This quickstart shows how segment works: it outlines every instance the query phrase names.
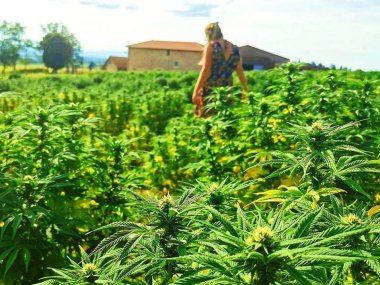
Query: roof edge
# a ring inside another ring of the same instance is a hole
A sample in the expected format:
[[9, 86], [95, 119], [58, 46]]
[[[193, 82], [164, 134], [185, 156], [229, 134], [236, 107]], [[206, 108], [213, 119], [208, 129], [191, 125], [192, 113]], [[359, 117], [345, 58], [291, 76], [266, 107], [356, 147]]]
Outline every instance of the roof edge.
[[249, 47], [254, 48], [258, 50], [262, 51], [275, 56], [285, 59], [290, 61], [290, 59], [288, 58], [286, 58], [282, 56], [266, 51], [250, 45], [243, 45], [245, 46], [240, 46], [239, 49], [245, 47]]

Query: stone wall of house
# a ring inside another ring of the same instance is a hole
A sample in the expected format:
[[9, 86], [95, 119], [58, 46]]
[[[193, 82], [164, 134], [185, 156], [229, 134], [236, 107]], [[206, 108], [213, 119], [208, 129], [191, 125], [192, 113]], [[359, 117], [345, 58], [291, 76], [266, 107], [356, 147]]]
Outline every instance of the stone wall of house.
[[118, 69], [116, 65], [117, 64], [115, 64], [111, 61], [109, 61], [105, 64], [104, 69], [104, 70], [109, 71], [117, 71]]
[[128, 70], [132, 71], [135, 70], [168, 70], [191, 71], [199, 71], [201, 66], [198, 64], [202, 56], [202, 52], [185, 51], [169, 50], [147, 49], [139, 48], [129, 48], [128, 55], [129, 59], [129, 63]]

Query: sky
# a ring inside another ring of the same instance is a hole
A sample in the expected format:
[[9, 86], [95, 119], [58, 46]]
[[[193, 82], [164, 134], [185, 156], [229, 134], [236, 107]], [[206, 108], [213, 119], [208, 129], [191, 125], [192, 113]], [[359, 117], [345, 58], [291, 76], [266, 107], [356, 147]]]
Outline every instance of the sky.
[[62, 23], [74, 34], [81, 44], [83, 51], [109, 53], [109, 55], [127, 55], [127, 45], [152, 40], [184, 41], [205, 44], [204, 27], [211, 22], [218, 22], [226, 39], [239, 46], [248, 45], [288, 58], [292, 61], [312, 62], [347, 67], [354, 70], [380, 70], [380, 0], [171, 0], [0, 0], [0, 21], [17, 22], [26, 28], [25, 38], [40, 42], [43, 36], [42, 27], [50, 23]]

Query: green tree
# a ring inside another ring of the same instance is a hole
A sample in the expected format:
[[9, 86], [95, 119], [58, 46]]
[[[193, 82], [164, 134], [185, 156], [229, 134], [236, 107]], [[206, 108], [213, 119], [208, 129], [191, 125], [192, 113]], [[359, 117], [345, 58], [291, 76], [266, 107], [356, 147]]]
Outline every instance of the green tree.
[[53, 73], [56, 73], [60, 69], [68, 65], [73, 55], [73, 49], [69, 42], [60, 34], [49, 34], [44, 37], [43, 42], [44, 40], [43, 47], [43, 61], [46, 66], [53, 69]]
[[21, 50], [24, 46], [24, 42], [23, 38], [25, 30], [25, 28], [18, 23], [14, 23], [3, 21], [0, 27], [0, 62], [3, 66], [3, 72], [7, 66], [12, 65], [15, 69], [18, 58], [19, 60]]
[[80, 55], [81, 47], [79, 42], [76, 38], [68, 29], [65, 25], [58, 23], [50, 23], [42, 28], [45, 35], [40, 43], [40, 47], [43, 51], [43, 61], [47, 67], [52, 68], [54, 72], [63, 67], [72, 68], [73, 70], [76, 64], [77, 66], [77, 60], [81, 59]]
[[23, 65], [24, 64], [26, 70], [28, 64], [32, 62], [33, 55], [31, 53], [30, 54], [31, 50], [36, 49], [35, 43], [33, 41], [29, 40], [25, 40], [23, 44], [23, 54], [20, 61]]

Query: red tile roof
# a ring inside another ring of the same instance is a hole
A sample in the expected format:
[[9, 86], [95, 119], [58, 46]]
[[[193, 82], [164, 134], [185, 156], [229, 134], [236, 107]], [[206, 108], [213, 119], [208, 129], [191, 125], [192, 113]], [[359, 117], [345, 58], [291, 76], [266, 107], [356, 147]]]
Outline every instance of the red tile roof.
[[151, 40], [153, 41], [149, 41], [130, 45], [128, 45], [128, 48], [133, 48], [154, 49], [164, 49], [164, 50], [168, 49], [172, 50], [189, 51], [202, 52], [203, 50], [203, 45], [200, 44], [195, 42], [185, 42], [163, 41], [159, 41]]
[[122, 57], [110, 56], [107, 60], [103, 67], [104, 69], [108, 62], [111, 62], [115, 64], [119, 70], [127, 70], [128, 64], [128, 58], [126, 57]]

